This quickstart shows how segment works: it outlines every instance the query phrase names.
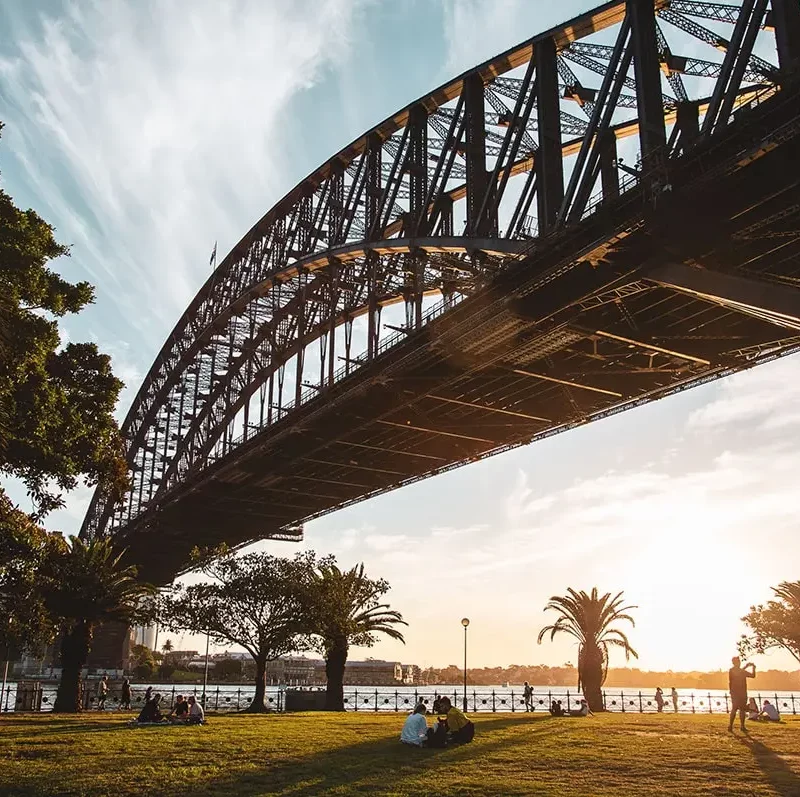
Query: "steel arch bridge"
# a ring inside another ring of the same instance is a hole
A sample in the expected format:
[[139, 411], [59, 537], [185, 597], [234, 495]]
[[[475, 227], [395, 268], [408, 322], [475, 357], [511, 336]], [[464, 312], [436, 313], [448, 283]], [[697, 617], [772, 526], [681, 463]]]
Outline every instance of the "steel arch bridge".
[[150, 579], [165, 582], [185, 565], [192, 546], [272, 537], [299, 538], [303, 521], [373, 495], [794, 351], [800, 346], [800, 130], [798, 93], [800, 6], [797, 0], [744, 0], [737, 5], [687, 0], [615, 0], [536, 36], [441, 86], [377, 125], [319, 167], [270, 209], [221, 262], [177, 323], [145, 378], [122, 426], [133, 483], [123, 502], [115, 505], [97, 490], [81, 534], [115, 534]]

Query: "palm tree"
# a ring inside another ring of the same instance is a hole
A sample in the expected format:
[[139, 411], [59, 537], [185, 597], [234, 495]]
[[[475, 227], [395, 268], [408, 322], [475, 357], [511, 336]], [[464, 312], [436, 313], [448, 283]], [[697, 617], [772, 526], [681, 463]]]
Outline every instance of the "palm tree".
[[142, 603], [155, 591], [153, 587], [136, 580], [136, 568], [121, 564], [122, 553], [115, 551], [109, 538], [97, 538], [88, 542], [72, 536], [69, 548], [48, 564], [43, 596], [51, 612], [62, 621], [61, 642], [62, 673], [53, 710], [57, 712], [76, 712], [81, 710], [81, 672], [91, 650], [95, 627], [106, 622], [121, 622], [127, 625], [143, 620]]
[[166, 639], [162, 646], [162, 651], [165, 655], [173, 650], [173, 645], [170, 639]]
[[632, 648], [626, 635], [620, 629], [610, 627], [616, 622], [625, 620], [635, 627], [635, 623], [628, 611], [638, 607], [631, 605], [623, 606], [622, 591], [612, 598], [610, 592], [600, 597], [596, 586], [590, 594], [568, 588], [566, 596], [552, 596], [544, 611], [551, 609], [560, 614], [556, 622], [543, 628], [538, 635], [538, 644], [549, 632], [551, 641], [557, 633], [562, 632], [575, 637], [579, 643], [578, 658], [578, 690], [582, 689], [592, 711], [602, 711], [603, 705], [601, 688], [606, 678], [608, 666], [608, 650], [610, 646], [620, 647], [624, 650], [627, 660], [632, 656], [638, 658], [637, 652]]
[[396, 625], [407, 625], [399, 612], [390, 609], [388, 605], [377, 601], [390, 589], [386, 580], [372, 580], [365, 575], [363, 563], [344, 572], [333, 562], [322, 562], [311, 572], [306, 597], [307, 633], [319, 639], [326, 665], [327, 686], [325, 709], [333, 711], [344, 711], [343, 678], [350, 645], [371, 646], [376, 640], [375, 634], [383, 634], [404, 643], [403, 635]]

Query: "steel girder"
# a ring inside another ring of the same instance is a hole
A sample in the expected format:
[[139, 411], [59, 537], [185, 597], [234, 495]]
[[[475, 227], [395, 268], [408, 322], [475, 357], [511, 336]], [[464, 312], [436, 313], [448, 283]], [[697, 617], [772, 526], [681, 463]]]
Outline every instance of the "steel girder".
[[[727, 126], [737, 108], [778, 89], [797, 59], [798, 16], [791, 0], [744, 0], [740, 6], [673, 0], [615, 0], [530, 39], [450, 81], [377, 125], [315, 170], [268, 211], [221, 262], [179, 320], [145, 378], [122, 426], [133, 483], [123, 505], [107, 506], [101, 491], [95, 494], [81, 532], [88, 536], [127, 526], [144, 509], [179, 489], [184, 480], [276, 421], [284, 419], [292, 409], [384, 351], [387, 327], [400, 339], [424, 326], [423, 296], [438, 293], [445, 298], [432, 314], [439, 314], [489, 280], [508, 263], [534, 250], [539, 237], [558, 232], [644, 180], [656, 193], [665, 187], [668, 160]], [[754, 54], [756, 43], [773, 32], [780, 45], [781, 69]], [[616, 142], [630, 137], [641, 156], [642, 168], [619, 165]], [[403, 302], [406, 321], [399, 327], [380, 323], [382, 307]], [[354, 352], [354, 325], [356, 318], [366, 320], [366, 354]], [[727, 37], [707, 29], [697, 19], [734, 29]], [[723, 61], [713, 58], [719, 48], [726, 52]]]

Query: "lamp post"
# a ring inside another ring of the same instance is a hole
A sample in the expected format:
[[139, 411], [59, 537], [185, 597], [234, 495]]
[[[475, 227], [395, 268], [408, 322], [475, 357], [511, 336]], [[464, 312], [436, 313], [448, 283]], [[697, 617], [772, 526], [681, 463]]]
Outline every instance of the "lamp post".
[[208, 678], [209, 656], [210, 628], [207, 632], [207, 638], [204, 673], [203, 683], [202, 704], [204, 711], [206, 708], [206, 694]]
[[463, 711], [467, 712], [467, 629], [470, 623], [469, 619], [465, 617], [461, 622], [464, 629], [464, 673], [463, 696]]

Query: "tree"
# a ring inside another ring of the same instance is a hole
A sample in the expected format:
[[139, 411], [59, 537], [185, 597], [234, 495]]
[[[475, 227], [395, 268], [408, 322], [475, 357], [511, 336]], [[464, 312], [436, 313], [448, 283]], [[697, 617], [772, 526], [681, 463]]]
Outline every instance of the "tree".
[[69, 547], [48, 559], [43, 568], [41, 590], [44, 602], [51, 616], [61, 619], [61, 655], [62, 673], [53, 710], [57, 712], [75, 712], [81, 709], [81, 672], [91, 650], [95, 628], [105, 622], [122, 622], [129, 625], [148, 622], [152, 616], [152, 608], [147, 599], [155, 593], [155, 588], [136, 580], [136, 568], [121, 564], [123, 552], [116, 552], [108, 538], [97, 538], [88, 542], [71, 536]]
[[324, 557], [309, 573], [305, 582], [303, 615], [307, 633], [325, 659], [327, 680], [326, 695], [326, 710], [344, 711], [343, 683], [345, 667], [350, 646], [372, 646], [377, 640], [377, 633], [404, 642], [404, 637], [396, 625], [407, 625], [399, 612], [390, 609], [388, 605], [378, 601], [389, 589], [389, 583], [383, 579], [375, 580], [366, 577], [363, 563], [343, 572], [338, 566], [333, 557]]
[[170, 639], [166, 639], [162, 646], [162, 653], [166, 654], [170, 653], [173, 649], [173, 645]]
[[751, 631], [750, 635], [743, 635], [738, 648], [743, 656], [753, 652], [762, 654], [771, 649], [786, 649], [800, 663], [800, 581], [794, 582], [783, 582], [772, 589], [777, 600], [771, 600], [765, 605], [752, 606], [749, 613], [742, 619]]
[[554, 624], [543, 627], [538, 636], [538, 644], [549, 632], [551, 642], [557, 633], [566, 633], [576, 638], [579, 644], [578, 657], [578, 690], [582, 689], [592, 711], [602, 711], [603, 707], [601, 687], [605, 680], [608, 668], [608, 650], [610, 646], [622, 647], [628, 660], [631, 655], [638, 659], [638, 653], [631, 647], [626, 634], [611, 625], [624, 620], [636, 625], [628, 611], [638, 607], [630, 605], [623, 606], [622, 591], [612, 598], [610, 592], [600, 597], [596, 586], [590, 594], [568, 588], [566, 596], [552, 596], [544, 610], [554, 610], [560, 615]]
[[185, 629], [198, 634], [208, 634], [215, 644], [233, 644], [245, 648], [256, 664], [254, 699], [246, 711], [252, 713], [266, 712], [266, 667], [268, 662], [300, 648], [302, 644], [300, 633], [300, 603], [298, 588], [304, 566], [302, 553], [293, 559], [280, 558], [263, 553], [239, 555], [222, 547], [212, 552], [196, 552], [195, 561], [201, 571], [210, 581], [174, 587], [172, 594], [162, 596], [160, 615], [163, 624], [175, 631]]
[[50, 534], [31, 520], [29, 516], [14, 506], [8, 497], [0, 490], [0, 619], [0, 661], [15, 658], [25, 651], [40, 653], [51, 640], [55, 632], [55, 622], [48, 612], [39, 589], [39, 575], [44, 564], [52, 556], [65, 549], [66, 544], [59, 534]]
[[93, 301], [93, 289], [87, 282], [69, 283], [48, 267], [49, 261], [70, 255], [68, 248], [56, 242], [53, 228], [32, 210], [22, 211], [16, 208], [9, 195], [0, 189], [0, 475], [12, 475], [22, 480], [36, 505], [35, 520], [64, 504], [59, 491], [73, 489], [82, 474], [89, 484], [101, 483], [112, 501], [120, 497], [127, 486], [127, 473], [119, 431], [113, 413], [122, 384], [112, 373], [108, 356], [100, 353], [93, 343], [70, 343], [62, 348], [56, 319], [67, 313], [76, 313]]
[[243, 670], [243, 662], [239, 659], [222, 659], [215, 662], [214, 667], [215, 676], [221, 680], [236, 679], [242, 678]]
[[144, 679], [151, 677], [156, 668], [157, 663], [152, 650], [144, 644], [136, 644], [131, 648], [129, 660], [129, 664], [137, 678]]

